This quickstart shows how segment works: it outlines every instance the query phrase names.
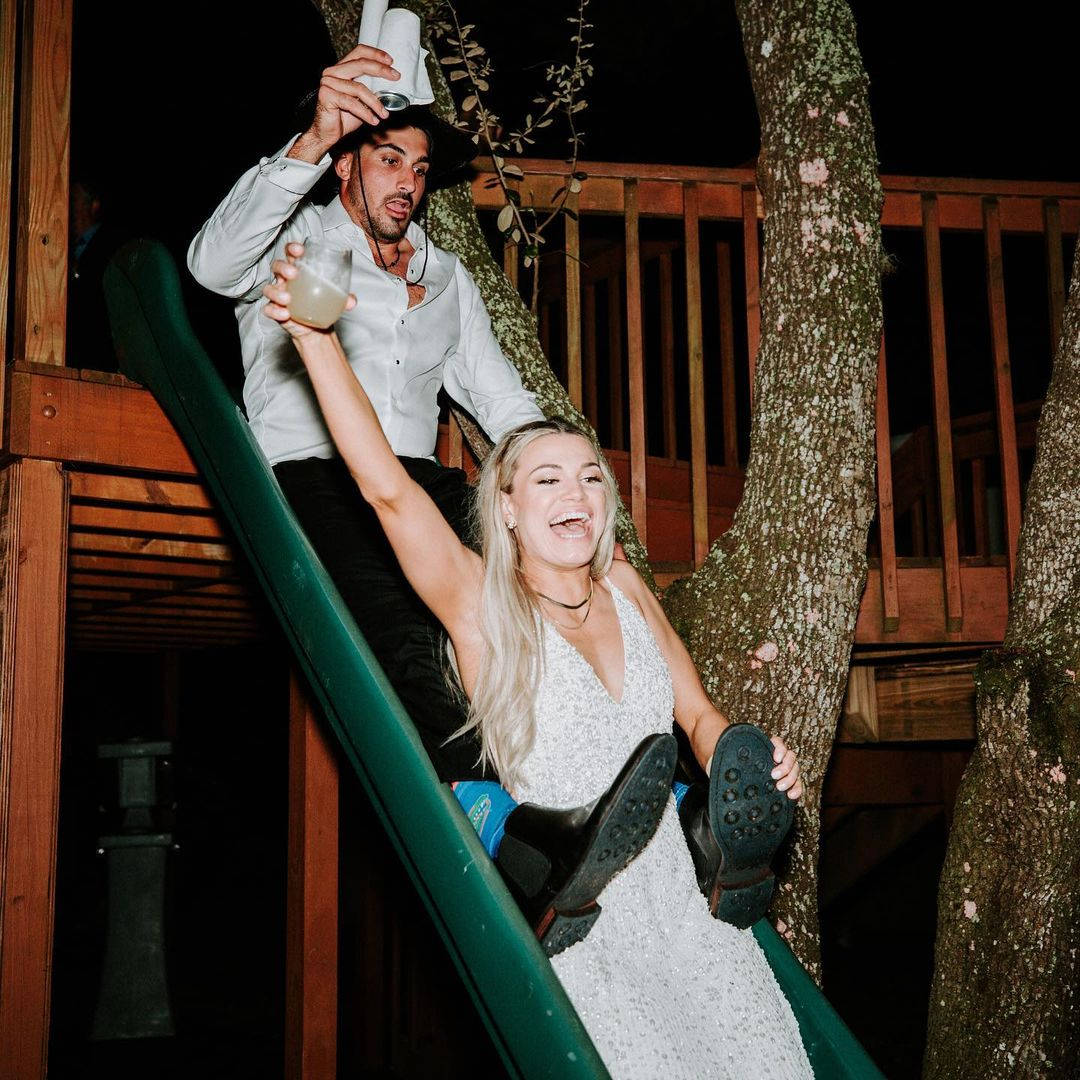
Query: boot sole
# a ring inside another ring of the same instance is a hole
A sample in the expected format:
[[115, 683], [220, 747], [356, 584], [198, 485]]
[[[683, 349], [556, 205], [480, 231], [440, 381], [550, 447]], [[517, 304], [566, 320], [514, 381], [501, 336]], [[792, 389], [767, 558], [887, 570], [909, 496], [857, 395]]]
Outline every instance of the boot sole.
[[645, 742], [637, 751], [638, 757], [613, 791], [607, 806], [593, 825], [593, 833], [576, 870], [553, 900], [537, 927], [537, 934], [547, 950], [549, 940], [560, 943], [557, 952], [584, 937], [601, 912], [596, 899], [610, 880], [640, 853], [656, 831], [671, 792], [670, 786], [677, 758], [677, 745], [673, 736], [665, 735]]
[[714, 750], [709, 789], [709, 818], [712, 833], [722, 853], [721, 869], [711, 890], [710, 903], [716, 917], [740, 926], [748, 926], [764, 915], [775, 884], [770, 864], [791, 826], [794, 816], [794, 804], [784, 791], [778, 791], [770, 774], [773, 767], [773, 745], [761, 729], [749, 724], [735, 724], [724, 730]]

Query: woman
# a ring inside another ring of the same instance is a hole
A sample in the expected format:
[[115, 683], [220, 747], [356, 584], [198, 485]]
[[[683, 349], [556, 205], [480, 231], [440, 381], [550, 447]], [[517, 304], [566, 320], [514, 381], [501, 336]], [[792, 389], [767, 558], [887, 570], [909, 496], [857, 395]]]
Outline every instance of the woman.
[[[734, 786], [752, 781], [773, 791], [773, 809], [803, 792], [794, 757], [777, 738], [774, 768], [741, 754], [728, 759], [721, 736], [729, 725], [710, 702], [687, 653], [652, 594], [628, 563], [612, 560], [616, 490], [609, 468], [594, 443], [566, 424], [533, 423], [506, 435], [484, 464], [477, 497], [484, 558], [464, 547], [425, 493], [409, 478], [387, 443], [373, 409], [334, 336], [290, 322], [288, 284], [298, 271], [290, 262], [274, 262], [266, 313], [292, 333], [336, 445], [365, 499], [372, 505], [410, 583], [448, 631], [457, 676], [470, 702], [470, 723], [479, 726], [484, 756], [515, 797], [554, 806], [576, 806], [583, 787], [602, 792], [635, 745], [669, 731], [673, 714], [707, 773], [716, 750]], [[613, 1077], [809, 1077], [811, 1073], [793, 1016], [751, 934], [710, 917], [672, 802], [642, 853], [610, 881], [603, 893], [605, 914], [588, 937], [551, 960]], [[767, 819], [748, 827], [757, 834], [773, 823]], [[739, 779], [739, 770], [754, 765], [759, 773]], [[290, 257], [302, 255], [301, 245], [290, 245]]]

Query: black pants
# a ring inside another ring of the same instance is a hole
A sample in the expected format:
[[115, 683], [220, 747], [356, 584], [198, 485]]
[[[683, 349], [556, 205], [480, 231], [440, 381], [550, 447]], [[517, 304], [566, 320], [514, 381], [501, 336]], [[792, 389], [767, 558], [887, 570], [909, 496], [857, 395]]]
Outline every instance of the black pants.
[[[364, 500], [342, 459], [309, 459], [279, 463], [273, 469], [286, 497], [417, 729], [440, 779], [447, 781], [482, 777], [478, 763], [480, 744], [474, 733], [443, 743], [466, 719], [466, 703], [448, 687], [445, 674], [444, 633], [441, 626], [408, 584], [373, 510]], [[443, 467], [427, 459], [399, 458], [412, 478], [425, 489], [459, 537], [466, 541], [472, 496], [463, 471]]]

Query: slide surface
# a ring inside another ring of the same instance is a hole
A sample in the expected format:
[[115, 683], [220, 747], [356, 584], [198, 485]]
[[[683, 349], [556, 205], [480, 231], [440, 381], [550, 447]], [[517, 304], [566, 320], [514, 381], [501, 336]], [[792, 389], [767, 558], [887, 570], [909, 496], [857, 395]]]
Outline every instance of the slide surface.
[[[439, 783], [415, 729], [290, 510], [245, 421], [188, 322], [175, 262], [161, 244], [143, 239], [121, 249], [106, 272], [105, 285], [115, 342], [124, 372], [150, 389], [179, 432], [243, 549], [347, 760], [354, 768], [442, 938], [510, 1074], [530, 1078], [603, 1078], [609, 1075], [548, 962], [446, 784]], [[794, 1010], [817, 1078], [879, 1078], [878, 1070], [772, 928], [763, 919], [753, 930]]]

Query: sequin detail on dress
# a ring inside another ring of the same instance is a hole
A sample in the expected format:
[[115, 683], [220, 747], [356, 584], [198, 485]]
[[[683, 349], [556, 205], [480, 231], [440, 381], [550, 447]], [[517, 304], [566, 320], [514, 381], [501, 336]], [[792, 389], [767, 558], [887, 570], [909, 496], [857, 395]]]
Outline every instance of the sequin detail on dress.
[[[751, 933], [712, 919], [696, 882], [692, 863], [671, 798], [656, 834], [643, 853], [610, 883], [600, 897], [603, 913], [587, 938], [552, 959], [552, 964], [615, 1080], [793, 1080], [813, 1077], [793, 1015]], [[666, 663], [639, 609], [608, 580], [625, 645], [622, 701], [612, 699], [587, 661], [549, 624], [543, 630], [544, 669], [536, 705], [537, 737], [525, 767], [518, 798], [560, 808], [577, 806], [604, 791], [634, 748], [648, 733], [670, 731], [675, 697]]]

